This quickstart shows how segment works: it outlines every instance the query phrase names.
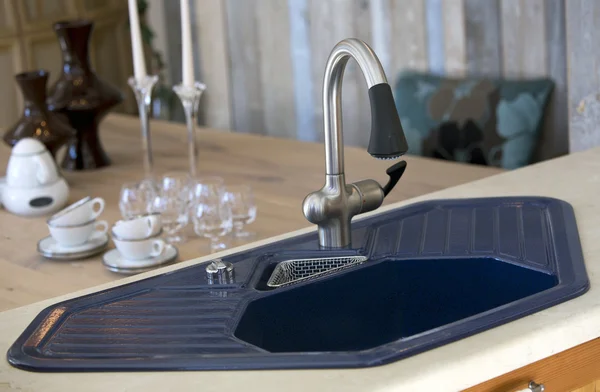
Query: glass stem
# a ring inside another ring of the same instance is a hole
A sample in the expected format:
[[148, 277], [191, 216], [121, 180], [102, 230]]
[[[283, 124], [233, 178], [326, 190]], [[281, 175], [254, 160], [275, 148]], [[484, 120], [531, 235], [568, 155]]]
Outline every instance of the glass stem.
[[134, 77], [129, 78], [128, 82], [134, 93], [138, 106], [139, 115], [141, 124], [142, 139], [143, 159], [145, 178], [149, 179], [153, 179], [153, 168], [152, 149], [150, 131], [150, 125], [149, 121], [152, 98], [152, 91], [158, 80], [158, 76], [154, 75], [149, 75], [139, 80]]
[[235, 233], [238, 233], [243, 231], [243, 225], [244, 225], [242, 221], [234, 221], [233, 224], [233, 228]]
[[153, 172], [153, 160], [151, 152], [152, 151], [151, 136], [149, 130], [150, 102], [149, 98], [148, 100], [144, 99], [138, 103], [138, 107], [141, 124], [142, 136], [142, 144], [144, 159], [143, 165], [144, 165], [145, 178], [152, 178]]
[[214, 253], [218, 251], [218, 237], [210, 237], [210, 249], [211, 253]]
[[188, 137], [189, 170], [192, 177], [196, 176], [197, 170], [197, 157], [196, 132], [196, 122], [199, 105], [199, 100], [202, 93], [206, 87], [204, 84], [196, 82], [193, 86], [189, 86], [181, 84], [174, 86], [173, 89], [181, 101], [184, 110], [186, 121]]
[[188, 137], [188, 151], [189, 157], [190, 175], [193, 177], [196, 177], [197, 159], [196, 128], [196, 110], [190, 105], [184, 105]]

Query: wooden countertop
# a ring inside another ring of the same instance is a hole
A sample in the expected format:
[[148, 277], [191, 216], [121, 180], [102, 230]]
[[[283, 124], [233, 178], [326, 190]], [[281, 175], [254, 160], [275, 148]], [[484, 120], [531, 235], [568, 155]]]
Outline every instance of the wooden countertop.
[[[33, 373], [12, 368], [6, 361], [0, 361], [0, 386], [5, 385], [16, 390], [59, 392], [83, 385], [90, 391], [165, 391], [169, 390], [188, 391], [324, 391], [458, 391], [491, 379], [597, 338], [600, 334], [600, 231], [598, 223], [600, 204], [597, 199], [600, 190], [600, 147], [583, 153], [579, 153], [389, 205], [362, 217], [383, 213], [387, 210], [429, 199], [535, 195], [560, 198], [570, 203], [574, 208], [586, 266], [591, 288], [586, 294], [555, 306], [500, 326], [420, 354], [383, 366], [358, 369], [252, 371], [158, 372], [136, 373]], [[42, 309], [53, 303], [128, 282], [209, 260], [207, 256], [156, 271], [37, 303], [33, 305], [0, 313], [0, 351], [6, 351], [24, 329]], [[310, 228], [229, 251], [235, 252], [310, 231], [315, 229]], [[413, 160], [413, 167], [422, 163]], [[524, 386], [528, 379], [519, 379]]]
[[[199, 166], [201, 175], [220, 175], [229, 183], [247, 183], [254, 188], [258, 205], [258, 218], [250, 229], [257, 233], [258, 240], [310, 226], [301, 213], [301, 202], [306, 194], [321, 187], [324, 180], [324, 150], [321, 144], [202, 129], [198, 133], [199, 151]], [[37, 241], [48, 235], [45, 218], [25, 218], [12, 215], [0, 208], [0, 311], [5, 310], [116, 280], [123, 277], [103, 269], [100, 256], [76, 262], [46, 260], [35, 252]], [[124, 182], [140, 179], [143, 172], [139, 122], [134, 116], [112, 115], [103, 120], [100, 136], [113, 165], [96, 171], [64, 173], [71, 187], [70, 201], [74, 202], [86, 196], [103, 197], [106, 201], [106, 208], [101, 217], [111, 224], [120, 218], [118, 199], [120, 187]], [[404, 177], [386, 200], [387, 204], [486, 177], [501, 172], [499, 169], [453, 163], [417, 157], [407, 157], [408, 169]], [[151, 129], [157, 175], [169, 171], [187, 169], [186, 133], [183, 125], [155, 121]], [[348, 182], [371, 177], [386, 182], [385, 170], [391, 163], [373, 159], [363, 149], [348, 147], [346, 151], [346, 170]], [[208, 254], [208, 241], [194, 236], [192, 230], [188, 228], [191, 240], [179, 247], [181, 261]], [[10, 154], [9, 148], [3, 143], [0, 147], [0, 167], [5, 168]]]

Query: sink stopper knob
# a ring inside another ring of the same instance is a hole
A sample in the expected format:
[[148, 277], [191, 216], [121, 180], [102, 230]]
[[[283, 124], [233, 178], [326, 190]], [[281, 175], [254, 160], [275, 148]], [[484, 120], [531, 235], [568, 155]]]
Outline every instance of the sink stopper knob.
[[221, 259], [214, 259], [206, 268], [207, 278], [209, 284], [230, 284], [234, 283], [234, 268], [232, 263], [222, 261]]

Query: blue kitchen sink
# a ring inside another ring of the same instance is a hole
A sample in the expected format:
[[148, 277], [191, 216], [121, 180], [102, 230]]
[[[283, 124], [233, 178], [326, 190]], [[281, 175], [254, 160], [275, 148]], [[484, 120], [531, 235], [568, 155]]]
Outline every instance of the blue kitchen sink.
[[[570, 205], [560, 200], [536, 197], [515, 197], [430, 201], [392, 210], [354, 222], [352, 248], [340, 250], [319, 250], [316, 233], [298, 236], [225, 257], [234, 267], [236, 281], [221, 285], [209, 285], [203, 263], [53, 305], [39, 313], [8, 351], [8, 362], [20, 368], [37, 371], [215, 370], [365, 367], [389, 363], [492, 328], [568, 300], [584, 293], [589, 287], [573, 211]], [[279, 263], [294, 259], [353, 256], [366, 256], [367, 261], [340, 271], [275, 289], [268, 284], [269, 278]]]

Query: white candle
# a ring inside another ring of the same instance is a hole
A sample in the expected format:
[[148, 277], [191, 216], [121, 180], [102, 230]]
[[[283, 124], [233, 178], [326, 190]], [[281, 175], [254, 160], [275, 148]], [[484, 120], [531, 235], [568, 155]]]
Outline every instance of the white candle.
[[182, 84], [185, 86], [194, 87], [194, 76], [193, 57], [191, 37], [191, 32], [190, 17], [189, 4], [188, 0], [180, 0], [181, 15], [182, 51]]
[[137, 4], [137, 0], [128, 0], [129, 11], [130, 31], [131, 37], [134, 72], [135, 79], [139, 81], [146, 77], [147, 75], [142, 42]]

